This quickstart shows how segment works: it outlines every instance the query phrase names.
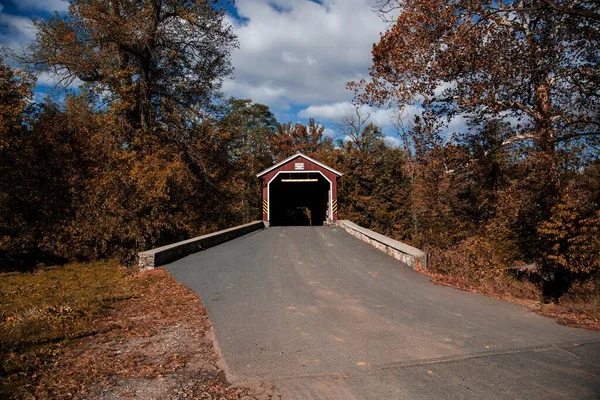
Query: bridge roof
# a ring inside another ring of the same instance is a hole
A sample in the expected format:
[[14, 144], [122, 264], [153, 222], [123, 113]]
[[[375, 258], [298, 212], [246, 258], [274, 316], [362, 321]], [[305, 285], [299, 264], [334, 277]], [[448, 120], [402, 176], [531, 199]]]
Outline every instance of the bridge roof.
[[299, 157], [301, 157], [327, 170], [340, 177], [344, 174], [304, 154], [298, 151], [297, 153], [274, 165], [257, 174], [256, 177], [260, 177], [290, 162]]

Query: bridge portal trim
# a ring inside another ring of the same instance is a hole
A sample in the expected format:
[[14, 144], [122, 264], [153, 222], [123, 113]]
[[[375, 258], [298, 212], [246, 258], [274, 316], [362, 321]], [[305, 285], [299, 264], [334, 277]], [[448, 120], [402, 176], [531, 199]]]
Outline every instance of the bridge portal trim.
[[[324, 217], [330, 222], [338, 221], [337, 208], [337, 181], [343, 174], [330, 167], [299, 152], [294, 155], [266, 169], [256, 176], [262, 180], [262, 210], [263, 220], [267, 225], [272, 221], [274, 206], [271, 202], [274, 198], [271, 196], [272, 184], [283, 173], [295, 174], [299, 173], [304, 174], [318, 174], [324, 178], [329, 184], [329, 192], [327, 198], [328, 205], [325, 209], [327, 215]], [[300, 169], [299, 164], [302, 164]]]

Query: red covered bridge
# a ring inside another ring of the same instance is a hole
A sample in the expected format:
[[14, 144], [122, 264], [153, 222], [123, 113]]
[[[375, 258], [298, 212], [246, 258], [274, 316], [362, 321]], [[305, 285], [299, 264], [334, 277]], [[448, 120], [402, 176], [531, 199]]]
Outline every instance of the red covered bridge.
[[343, 174], [330, 167], [301, 153], [289, 157], [256, 175], [263, 180], [263, 221], [270, 225], [322, 225], [337, 220], [337, 181]]

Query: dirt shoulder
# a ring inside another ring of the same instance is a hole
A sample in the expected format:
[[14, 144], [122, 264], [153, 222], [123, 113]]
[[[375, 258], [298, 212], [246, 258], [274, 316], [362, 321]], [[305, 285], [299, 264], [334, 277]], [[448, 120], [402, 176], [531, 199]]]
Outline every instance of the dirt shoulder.
[[[273, 386], [265, 383], [242, 387], [230, 386], [226, 380], [213, 340], [212, 330], [204, 306], [192, 291], [179, 284], [163, 269], [155, 270], [123, 277], [126, 296], [106, 303], [91, 319], [90, 328], [82, 334], [67, 335], [61, 340], [39, 342], [16, 346], [8, 352], [7, 361], [3, 364], [1, 380], [4, 394], [12, 398], [62, 399], [90, 398], [115, 399], [129, 398], [160, 399], [198, 398], [207, 399], [265, 399], [280, 398]], [[3, 324], [9, 324], [20, 316], [14, 313], [4, 317]], [[3, 344], [6, 350], [7, 340]]]

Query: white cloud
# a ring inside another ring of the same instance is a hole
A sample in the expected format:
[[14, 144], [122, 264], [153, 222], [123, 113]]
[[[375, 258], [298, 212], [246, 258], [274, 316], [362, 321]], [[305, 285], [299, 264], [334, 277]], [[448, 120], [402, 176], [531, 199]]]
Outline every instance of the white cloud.
[[[297, 115], [302, 118], [314, 118], [320, 121], [327, 121], [335, 123], [343, 117], [355, 113], [355, 107], [351, 102], [347, 101], [318, 105], [312, 105], [300, 111]], [[367, 122], [372, 123], [385, 130], [393, 127], [393, 122], [395, 111], [394, 109], [375, 108], [365, 105], [359, 106], [359, 111], [363, 117], [370, 115]], [[406, 106], [403, 112], [403, 117], [406, 122], [411, 122], [414, 118], [414, 116], [420, 113], [420, 107], [414, 106]]]
[[46, 86], [53, 86], [57, 84], [59, 80], [59, 76], [58, 78], [54, 73], [46, 72], [42, 72], [37, 75], [37, 82], [39, 85]]
[[[344, 117], [355, 113], [355, 107], [350, 101], [318, 105], [312, 105], [302, 110], [297, 114], [301, 118], [313, 118], [320, 122], [338, 123]], [[375, 108], [365, 105], [361, 105], [359, 111], [364, 119], [369, 113], [370, 115], [366, 123], [372, 123], [381, 128], [385, 135], [386, 144], [396, 146], [400, 145], [399, 139], [389, 135], [396, 132], [394, 125], [396, 110], [390, 109]], [[468, 120], [466, 115], [457, 115], [452, 118], [443, 129], [442, 135], [449, 140], [452, 135], [457, 135], [462, 134], [468, 131]], [[405, 129], [409, 129], [414, 121], [414, 117], [421, 114], [422, 110], [421, 106], [417, 105], [407, 105], [402, 111], [402, 118]]]
[[382, 128], [388, 127], [392, 125], [392, 118], [393, 110], [389, 109], [370, 109], [371, 115], [368, 121]]
[[[454, 135], [464, 133], [468, 131], [467, 118], [463, 115], [457, 115], [450, 120], [445, 130], [448, 135]], [[450, 138], [450, 136], [447, 137]]]
[[54, 87], [64, 88], [68, 89], [72, 89], [76, 88], [84, 83], [84, 82], [77, 78], [75, 78], [72, 80], [67, 80], [66, 76], [58, 74], [51, 72], [42, 72], [37, 75], [37, 84], [41, 86]]
[[399, 147], [401, 146], [401, 142], [400, 139], [394, 136], [386, 136], [385, 135], [384, 140], [388, 146], [395, 147]]
[[31, 41], [35, 39], [36, 31], [31, 19], [27, 17], [20, 16], [3, 13], [0, 13], [0, 44], [13, 48], [19, 48], [28, 45]]
[[[401, 142], [399, 138], [392, 136], [387, 135], [387, 136], [382, 137], [387, 146], [394, 147], [401, 147], [402, 142]], [[350, 136], [346, 135], [340, 138], [342, 142], [349, 142], [353, 140]]]
[[[249, 82], [226, 80], [223, 84], [223, 91], [230, 94], [240, 91], [245, 94], [237, 97], [249, 98], [258, 103], [271, 104], [286, 93], [286, 87], [275, 87], [269, 82], [264, 82], [260, 85]], [[277, 108], [287, 108], [282, 106]]]
[[325, 128], [323, 133], [325, 137], [335, 138], [338, 136], [334, 129], [329, 128]]
[[311, 1], [273, 0], [237, 0], [236, 5], [239, 15], [243, 18], [243, 22], [228, 18], [240, 40], [240, 48], [233, 53], [232, 60], [235, 71], [235, 80], [226, 82], [225, 93], [239, 97], [249, 97], [256, 101], [263, 102], [276, 109], [286, 104], [302, 105], [325, 104], [348, 101], [353, 94], [345, 89], [347, 82], [365, 77], [371, 62], [371, 48], [373, 43], [378, 41], [380, 32], [385, 30], [386, 25], [371, 10], [373, 0], [324, 0], [321, 4]]
[[319, 105], [312, 105], [303, 110], [298, 113], [299, 117], [304, 118], [319, 118], [332, 121], [338, 120], [344, 116], [349, 114], [353, 112], [354, 108], [351, 103], [346, 101], [347, 102], [341, 102]]

